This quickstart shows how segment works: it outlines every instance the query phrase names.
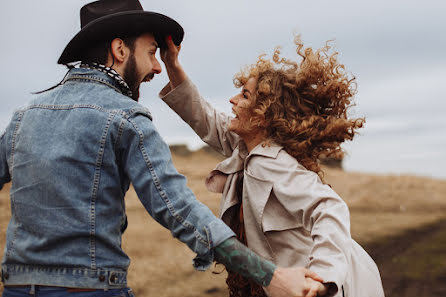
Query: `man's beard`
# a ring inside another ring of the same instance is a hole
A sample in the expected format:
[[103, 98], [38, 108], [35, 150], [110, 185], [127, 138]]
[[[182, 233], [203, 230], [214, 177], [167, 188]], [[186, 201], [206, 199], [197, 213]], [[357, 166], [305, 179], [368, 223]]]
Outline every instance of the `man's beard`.
[[140, 94], [139, 90], [140, 86], [139, 74], [137, 70], [136, 60], [134, 54], [132, 53], [128, 61], [124, 70], [124, 79], [128, 85], [132, 94], [132, 99], [138, 102]]

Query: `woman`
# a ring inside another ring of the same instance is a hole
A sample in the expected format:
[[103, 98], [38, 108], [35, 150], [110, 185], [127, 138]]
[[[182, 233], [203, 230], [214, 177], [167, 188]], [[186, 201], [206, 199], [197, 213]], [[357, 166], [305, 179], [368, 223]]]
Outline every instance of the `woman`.
[[[192, 127], [205, 142], [228, 158], [216, 166], [205, 181], [209, 190], [222, 193], [220, 216], [252, 250], [278, 265], [287, 266], [306, 266], [323, 278], [329, 295], [353, 297], [378, 297], [384, 295], [378, 270], [375, 263], [359, 245], [351, 238], [348, 206], [322, 179], [323, 175], [318, 160], [323, 157], [342, 156], [340, 144], [353, 138], [357, 129], [362, 127], [364, 119], [348, 119], [347, 112], [355, 92], [354, 79], [349, 79], [338, 62], [336, 52], [331, 54], [329, 45], [316, 51], [304, 47], [300, 39], [296, 38], [297, 53], [301, 62], [280, 58], [280, 51], [276, 49], [271, 61], [261, 56], [256, 63], [237, 74], [234, 81], [236, 86], [241, 88], [241, 92], [230, 99], [235, 118], [218, 112], [201, 97], [178, 63], [178, 51], [171, 42], [167, 51], [162, 52], [162, 58], [166, 65], [171, 83], [160, 92], [160, 97]], [[230, 272], [227, 281], [231, 296], [266, 296], [262, 288]]]

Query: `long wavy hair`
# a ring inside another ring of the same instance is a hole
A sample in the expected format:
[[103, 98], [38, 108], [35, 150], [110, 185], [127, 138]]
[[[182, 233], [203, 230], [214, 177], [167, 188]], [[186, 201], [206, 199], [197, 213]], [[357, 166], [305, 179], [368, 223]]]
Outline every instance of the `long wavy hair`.
[[319, 160], [323, 158], [342, 158], [344, 154], [340, 144], [347, 140], [352, 140], [358, 129], [364, 126], [365, 118], [348, 118], [348, 110], [353, 104], [353, 98], [356, 93], [356, 86], [355, 79], [346, 73], [343, 65], [338, 62], [337, 57], [338, 53], [332, 49], [328, 42], [320, 49], [314, 50], [310, 47], [305, 48], [299, 36], [295, 36], [296, 52], [299, 60], [295, 61], [281, 57], [280, 47], [275, 49], [271, 60], [262, 55], [258, 59], [257, 63], [247, 67], [234, 76], [234, 83], [237, 88], [241, 87], [252, 77], [257, 78], [257, 88], [255, 92], [253, 102], [249, 108], [251, 126], [258, 127], [266, 131], [267, 139], [280, 145], [301, 164], [307, 169], [316, 172], [322, 179], [323, 175]]

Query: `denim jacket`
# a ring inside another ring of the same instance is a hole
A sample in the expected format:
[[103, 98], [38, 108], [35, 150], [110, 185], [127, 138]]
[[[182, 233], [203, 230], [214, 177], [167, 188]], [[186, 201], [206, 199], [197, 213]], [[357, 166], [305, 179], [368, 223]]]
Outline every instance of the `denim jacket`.
[[195, 269], [205, 270], [213, 262], [213, 248], [234, 234], [223, 222], [215, 217], [209, 209], [197, 200], [186, 184], [185, 178], [177, 172], [172, 163], [169, 149], [158, 133], [151, 120], [151, 115], [146, 108], [122, 94], [116, 82], [105, 74], [91, 69], [72, 69], [62, 85], [37, 97], [26, 107], [15, 112], [12, 120], [0, 139], [0, 187], [12, 180], [10, 196], [12, 216], [7, 231], [6, 245], [2, 265], [2, 279], [5, 285], [35, 284], [67, 287], [106, 288], [125, 287], [129, 259], [121, 247], [121, 238], [126, 226], [126, 220], [124, 196], [131, 182], [145, 208], [154, 219], [171, 231], [172, 235], [188, 245], [198, 255], [194, 260]]

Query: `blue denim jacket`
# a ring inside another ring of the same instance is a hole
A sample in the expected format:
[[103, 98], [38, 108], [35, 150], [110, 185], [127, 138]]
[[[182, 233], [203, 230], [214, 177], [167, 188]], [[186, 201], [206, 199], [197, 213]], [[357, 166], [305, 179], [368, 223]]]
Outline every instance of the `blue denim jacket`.
[[213, 262], [213, 248], [234, 234], [223, 222], [215, 217], [209, 209], [197, 200], [186, 184], [185, 178], [177, 172], [172, 163], [169, 149], [158, 133], [151, 120], [151, 115], [146, 108], [120, 93], [117, 83], [105, 74], [95, 70], [85, 69], [71, 69], [63, 85], [40, 95], [25, 108], [17, 111], [0, 140], [0, 188], [12, 179], [12, 185], [10, 194], [12, 215], [7, 231], [6, 245], [2, 265], [2, 279], [6, 285], [35, 284], [70, 287], [105, 288], [125, 287], [127, 270], [130, 260], [121, 248], [121, 237], [126, 225], [124, 196], [131, 182], [141, 202], [153, 218], [171, 231], [172, 235], [188, 245], [197, 255], [193, 262], [197, 269], [205, 269]]

